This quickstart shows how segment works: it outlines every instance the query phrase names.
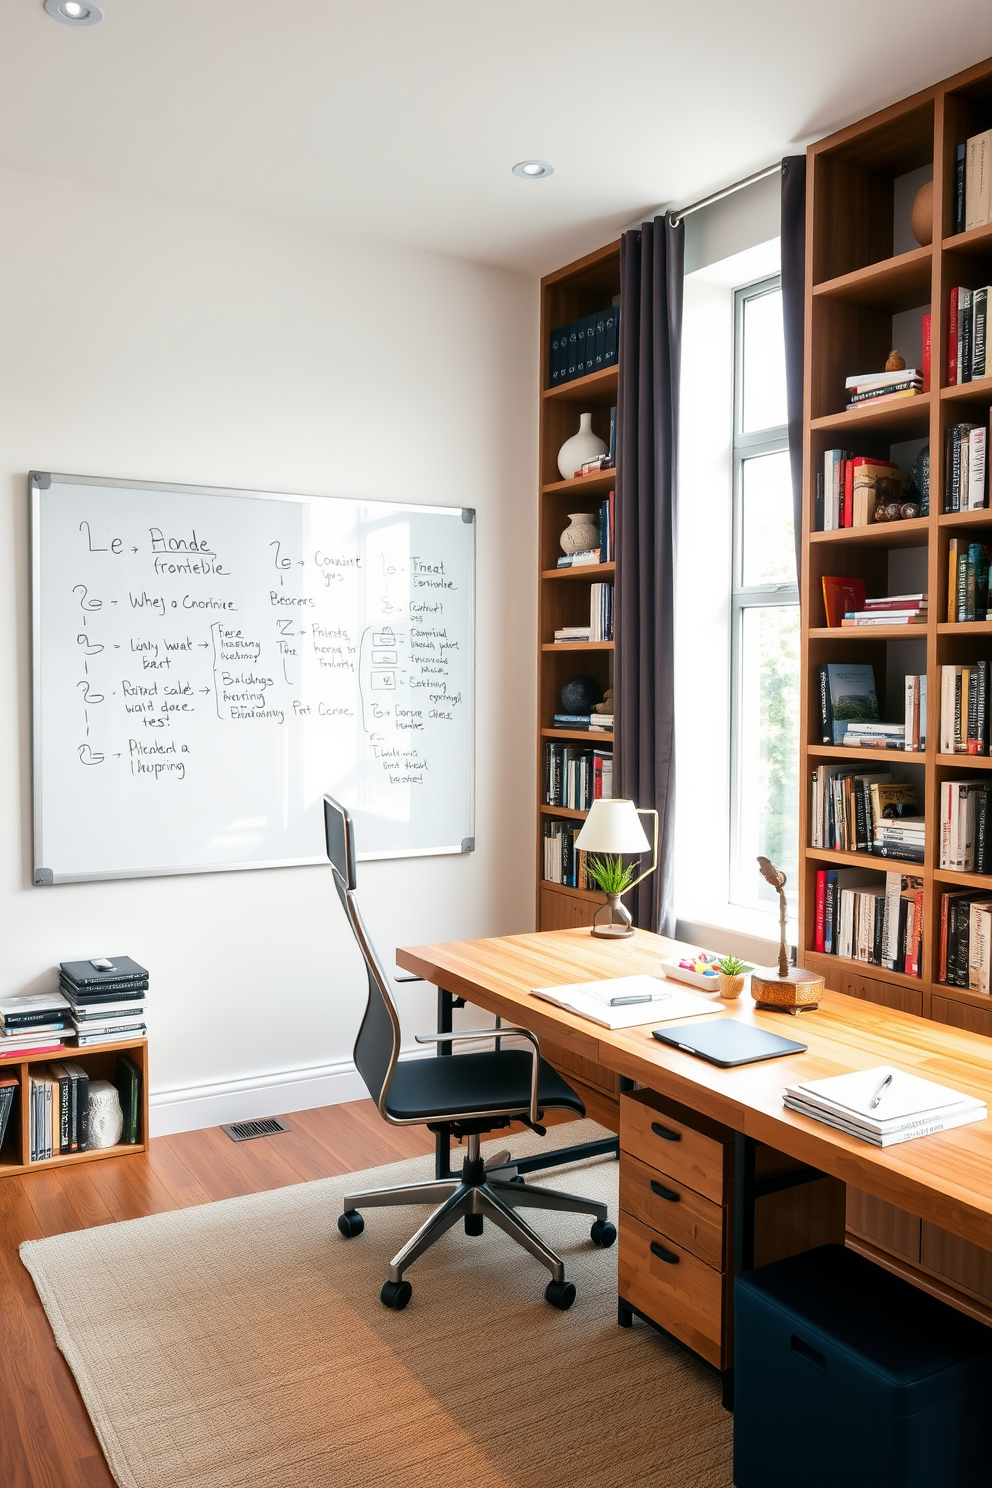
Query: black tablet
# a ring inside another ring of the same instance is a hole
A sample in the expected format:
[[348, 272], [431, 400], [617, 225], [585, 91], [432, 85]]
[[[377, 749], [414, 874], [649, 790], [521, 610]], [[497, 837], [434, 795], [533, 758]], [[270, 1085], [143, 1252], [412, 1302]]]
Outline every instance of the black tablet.
[[699, 1023], [695, 1022], [653, 1029], [653, 1038], [722, 1067], [731, 1067], [805, 1051], [809, 1047], [730, 1016]]

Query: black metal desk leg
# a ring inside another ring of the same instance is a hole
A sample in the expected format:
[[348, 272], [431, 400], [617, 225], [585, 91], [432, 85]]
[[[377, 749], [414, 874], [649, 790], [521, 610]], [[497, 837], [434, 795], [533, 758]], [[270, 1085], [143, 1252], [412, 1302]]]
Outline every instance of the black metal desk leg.
[[[755, 1141], [741, 1133], [735, 1133], [734, 1172], [732, 1200], [733, 1206], [733, 1219], [731, 1265], [731, 1286], [741, 1272], [752, 1269], [754, 1264], [755, 1184]], [[722, 1372], [723, 1386], [723, 1407], [731, 1412], [734, 1407], [734, 1371], [732, 1367]], [[733, 1311], [734, 1303], [732, 1290], [731, 1295], [729, 1323], [732, 1331], [734, 1326]]]
[[[441, 1180], [453, 1176], [450, 1167], [450, 1137], [447, 1132], [435, 1134], [435, 1178]], [[454, 998], [452, 994], [439, 987], [437, 991], [437, 1033], [452, 1032]], [[452, 1043], [440, 1043], [436, 1046], [438, 1057], [452, 1056]]]

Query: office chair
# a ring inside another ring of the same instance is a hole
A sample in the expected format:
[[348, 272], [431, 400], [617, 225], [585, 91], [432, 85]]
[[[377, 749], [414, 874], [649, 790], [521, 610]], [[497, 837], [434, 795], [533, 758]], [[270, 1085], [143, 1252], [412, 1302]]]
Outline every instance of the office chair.
[[540, 1057], [538, 1039], [527, 1029], [511, 1027], [416, 1036], [419, 1043], [447, 1043], [512, 1034], [528, 1039], [533, 1050], [502, 1048], [456, 1056], [399, 1062], [401, 1031], [387, 976], [368, 936], [358, 906], [354, 828], [349, 812], [329, 795], [324, 797], [325, 839], [335, 885], [366, 965], [369, 989], [366, 1010], [355, 1042], [354, 1061], [384, 1120], [398, 1126], [425, 1124], [429, 1130], [467, 1138], [462, 1177], [346, 1194], [337, 1227], [345, 1238], [358, 1237], [365, 1227], [359, 1207], [436, 1203], [438, 1207], [391, 1261], [380, 1296], [385, 1306], [401, 1311], [413, 1292], [403, 1272], [461, 1218], [467, 1235], [480, 1235], [487, 1217], [551, 1271], [545, 1300], [563, 1311], [572, 1306], [575, 1285], [565, 1279], [563, 1261], [515, 1211], [527, 1207], [594, 1215], [590, 1238], [601, 1248], [612, 1246], [617, 1236], [603, 1203], [523, 1182], [505, 1151], [486, 1163], [480, 1154], [480, 1136], [520, 1120], [543, 1137], [540, 1121], [545, 1109], [562, 1109], [585, 1115], [585, 1105], [563, 1078]]

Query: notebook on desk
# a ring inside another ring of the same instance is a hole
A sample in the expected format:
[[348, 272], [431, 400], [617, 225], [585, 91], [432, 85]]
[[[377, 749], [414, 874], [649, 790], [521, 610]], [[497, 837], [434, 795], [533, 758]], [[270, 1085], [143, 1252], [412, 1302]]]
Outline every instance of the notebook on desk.
[[724, 1010], [698, 995], [680, 988], [671, 988], [654, 976], [642, 975], [529, 990], [534, 996], [612, 1030], [621, 1029], [676, 1018], [695, 1017]]
[[699, 1029], [696, 1025], [682, 1025], [672, 1028], [653, 1030], [653, 1036], [658, 1040], [717, 1065], [726, 1068], [806, 1051], [808, 1046], [730, 1016]]

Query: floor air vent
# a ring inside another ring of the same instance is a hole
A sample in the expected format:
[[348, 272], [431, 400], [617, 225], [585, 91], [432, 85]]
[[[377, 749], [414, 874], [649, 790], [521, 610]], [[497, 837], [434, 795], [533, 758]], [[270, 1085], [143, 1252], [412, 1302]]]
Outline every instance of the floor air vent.
[[291, 1130], [281, 1118], [260, 1118], [223, 1125], [221, 1129], [234, 1141], [238, 1142], [264, 1137]]

